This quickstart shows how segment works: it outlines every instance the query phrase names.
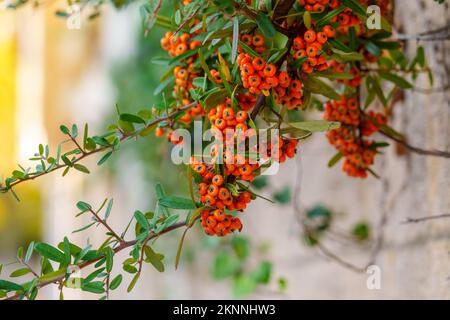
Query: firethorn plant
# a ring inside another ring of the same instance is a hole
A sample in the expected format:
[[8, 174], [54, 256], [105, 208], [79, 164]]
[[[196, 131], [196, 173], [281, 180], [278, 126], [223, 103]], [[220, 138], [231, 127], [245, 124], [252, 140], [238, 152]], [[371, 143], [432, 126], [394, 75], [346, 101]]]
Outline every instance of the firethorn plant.
[[[65, 174], [74, 170], [89, 174], [89, 169], [81, 163], [87, 156], [101, 155], [98, 165], [105, 163], [124, 143], [153, 133], [173, 144], [184, 143], [173, 134], [177, 128], [190, 129], [194, 120], [202, 121], [204, 127], [223, 134], [245, 150], [245, 155], [235, 155], [220, 144], [210, 150], [211, 163], [194, 154], [187, 168], [190, 199], [166, 195], [161, 185], [156, 186], [157, 203], [153, 211], [146, 212], [136, 211], [133, 216], [135, 227], [131, 235], [130, 224], [121, 232], [115, 231], [107, 221], [113, 206], [113, 199], [106, 200], [97, 208], [85, 202], [78, 202], [79, 215], [91, 214], [92, 222], [76, 231], [85, 231], [94, 226], [101, 226], [107, 231], [103, 244], [98, 248], [77, 246], [66, 238], [55, 246], [45, 243], [31, 243], [27, 249], [19, 248], [16, 262], [22, 266], [12, 273], [11, 277], [31, 276], [31, 280], [20, 282], [0, 280], [0, 297], [10, 299], [36, 299], [39, 289], [51, 284], [58, 285], [62, 297], [64, 287], [68, 286], [73, 266], [83, 269], [91, 265], [95, 270], [81, 280], [81, 290], [100, 294], [103, 300], [122, 283], [122, 275], [112, 275], [115, 254], [127, 249], [130, 255], [123, 263], [123, 270], [135, 275], [127, 289], [131, 291], [139, 278], [144, 262], [152, 264], [158, 271], [164, 271], [163, 256], [152, 249], [151, 243], [172, 230], [185, 228], [175, 260], [178, 265], [186, 232], [199, 222], [207, 235], [221, 237], [242, 231], [243, 225], [239, 217], [249, 203], [259, 197], [251, 188], [251, 183], [273, 161], [281, 163], [297, 155], [300, 141], [319, 131], [326, 131], [327, 140], [337, 153], [329, 162], [330, 167], [342, 160], [342, 169], [349, 177], [366, 178], [370, 175], [377, 176], [373, 169], [374, 160], [389, 143], [378, 140], [381, 135], [407, 146], [402, 135], [388, 125], [391, 107], [398, 90], [414, 88], [411, 83], [421, 72], [431, 75], [425, 60], [423, 47], [419, 47], [416, 56], [409, 60], [402, 51], [402, 43], [392, 38], [392, 31], [387, 15], [392, 5], [390, 0], [283, 0], [269, 1], [195, 0], [173, 1], [172, 17], [160, 15], [161, 1], [151, 0], [141, 8], [147, 31], [156, 25], [168, 29], [159, 44], [167, 54], [166, 58], [156, 58], [155, 63], [166, 65], [167, 71], [154, 94], [162, 96], [162, 102], [137, 114], [121, 113], [118, 108], [119, 119], [105, 134], [90, 136], [87, 123], [81, 135], [76, 124], [71, 127], [61, 126], [61, 131], [67, 138], [52, 155], [48, 146], [41, 145], [31, 160], [38, 162], [34, 169], [21, 167], [0, 184], [0, 191], [18, 197], [14, 190], [18, 185], [58, 170]], [[258, 129], [279, 129], [280, 138], [254, 147], [238, 137], [238, 132], [258, 136]], [[366, 6], [375, 4], [381, 9], [380, 29], [368, 29], [366, 22], [369, 17]], [[310, 109], [322, 110], [323, 120], [298, 121]], [[33, 254], [40, 257], [40, 270], [33, 269], [29, 262]], [[187, 217], [182, 220], [176, 210], [189, 210]], [[249, 161], [249, 154], [256, 155], [257, 163]], [[444, 152], [437, 154], [430, 151], [430, 155], [449, 156]], [[262, 154], [271, 156], [268, 164], [266, 160]], [[74, 145], [70, 150], [66, 151], [66, 144]]]

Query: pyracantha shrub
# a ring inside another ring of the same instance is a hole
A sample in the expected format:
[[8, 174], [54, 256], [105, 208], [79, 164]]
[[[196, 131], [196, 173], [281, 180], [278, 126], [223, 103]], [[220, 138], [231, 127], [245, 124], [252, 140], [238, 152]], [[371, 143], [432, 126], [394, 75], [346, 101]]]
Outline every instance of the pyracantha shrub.
[[[281, 163], [298, 155], [300, 141], [319, 131], [327, 131], [326, 138], [338, 152], [330, 161], [330, 167], [342, 160], [342, 170], [351, 177], [366, 178], [370, 174], [376, 176], [373, 165], [382, 148], [389, 144], [380, 140], [379, 133], [398, 142], [404, 142], [403, 136], [389, 125], [390, 107], [399, 91], [413, 88], [412, 82], [421, 72], [430, 73], [425, 61], [423, 48], [419, 46], [416, 56], [410, 60], [404, 55], [401, 42], [392, 39], [390, 20], [392, 7], [390, 0], [282, 0], [272, 1], [192, 0], [176, 1], [168, 8], [169, 16], [161, 14], [164, 1], [151, 0], [140, 8], [147, 32], [156, 25], [168, 30], [159, 42], [167, 56], [152, 58], [167, 69], [154, 93], [161, 98], [159, 103], [136, 114], [118, 112], [120, 120], [110, 126], [105, 134], [90, 136], [87, 124], [81, 136], [76, 125], [60, 128], [73, 148], [62, 153], [61, 143], [53, 155], [48, 146], [41, 145], [31, 160], [38, 162], [34, 169], [20, 167], [0, 185], [0, 191], [17, 196], [14, 190], [17, 185], [58, 170], [64, 175], [73, 170], [90, 173], [81, 161], [96, 154], [102, 154], [97, 164], [102, 165], [119, 149], [122, 143], [154, 133], [157, 137], [165, 137], [174, 149], [190, 144], [176, 129], [194, 130], [196, 120], [219, 141], [210, 148], [202, 143], [202, 154], [192, 154], [187, 165], [190, 199], [166, 195], [161, 185], [156, 185], [156, 209], [147, 212], [135, 211], [133, 218], [136, 225], [132, 236], [130, 227], [118, 233], [110, 226], [108, 219], [112, 209], [112, 200], [106, 201], [97, 209], [83, 201], [78, 203], [79, 215], [91, 214], [93, 222], [76, 231], [84, 231], [98, 224], [106, 229], [106, 241], [98, 248], [76, 246], [67, 237], [56, 247], [43, 243], [32, 243], [27, 250], [19, 249], [16, 261], [23, 266], [13, 276], [33, 275], [32, 280], [20, 283], [0, 279], [0, 297], [35, 299], [40, 288], [52, 283], [58, 284], [61, 290], [69, 283], [71, 264], [81, 268], [94, 265], [95, 271], [81, 280], [81, 289], [100, 294], [105, 298], [122, 283], [122, 275], [112, 276], [112, 267], [115, 254], [128, 248], [130, 255], [122, 264], [124, 271], [135, 275], [127, 290], [132, 290], [140, 276], [143, 263], [150, 263], [159, 271], [164, 271], [164, 256], [152, 250], [153, 240], [175, 229], [185, 228], [176, 257], [177, 265], [186, 233], [199, 221], [206, 235], [222, 237], [244, 229], [239, 216], [251, 201], [259, 197], [252, 182], [275, 163]], [[308, 109], [323, 112], [323, 119], [304, 121]], [[40, 257], [40, 270], [33, 270], [28, 263], [33, 254]], [[377, 4], [382, 15], [377, 17], [366, 6]], [[262, 139], [262, 132], [277, 130], [278, 136], [269, 133], [269, 139]], [[181, 221], [177, 210], [189, 210], [188, 216]]]

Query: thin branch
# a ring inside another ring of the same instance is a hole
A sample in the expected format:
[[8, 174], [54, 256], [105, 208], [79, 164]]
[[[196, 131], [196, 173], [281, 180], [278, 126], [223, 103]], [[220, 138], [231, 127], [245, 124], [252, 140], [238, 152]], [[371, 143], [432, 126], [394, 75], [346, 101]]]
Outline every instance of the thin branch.
[[257, 99], [256, 105], [252, 111], [250, 116], [252, 120], [255, 120], [260, 111], [262, 110], [265, 104], [265, 98], [264, 94], [260, 94]]
[[119, 241], [119, 243], [121, 243], [125, 242], [124, 239], [115, 232], [104, 219], [100, 218], [100, 217], [94, 210], [90, 209], [88, 210], [93, 214], [96, 219], [98, 223], [102, 224], [110, 233], [111, 235]]
[[389, 138], [393, 140], [406, 148], [411, 151], [417, 154], [427, 156], [432, 156], [446, 158], [450, 158], [450, 152], [438, 150], [428, 150], [413, 146], [409, 144], [409, 143], [402, 139], [394, 136], [390, 134], [383, 130], [380, 130], [380, 133]]
[[[143, 242], [147, 242], [155, 238], [175, 230], [186, 226], [186, 222], [179, 222], [158, 233], [151, 233]], [[63, 275], [47, 281], [41, 282], [35, 287], [38, 289], [40, 289], [49, 285], [64, 281], [65, 281], [67, 275]], [[137, 242], [137, 239], [132, 241], [125, 241], [118, 246], [114, 250], [115, 255], [116, 254], [127, 248], [134, 246]], [[104, 258], [103, 256], [91, 261], [87, 261], [77, 266], [81, 269], [85, 268], [94, 264]], [[24, 296], [24, 294], [15, 294], [15, 295], [8, 297], [2, 300], [17, 300]]]
[[78, 142], [75, 137], [72, 136], [72, 134], [69, 134], [69, 136], [72, 141], [80, 151], [83, 155], [84, 154], [86, 153], [84, 149], [82, 148]]
[[[122, 133], [122, 137], [120, 139], [121, 142], [125, 141], [131, 138], [136, 137], [141, 132], [161, 122], [171, 119], [181, 113], [197, 105], [197, 102], [193, 102], [180, 108], [175, 111], [167, 116], [158, 118], [151, 122], [147, 124], [143, 127], [133, 132], [128, 134]], [[48, 174], [63, 168], [69, 167], [65, 164], [59, 164], [55, 166], [50, 170], [47, 170], [40, 173], [28, 176], [27, 178], [21, 179], [11, 183], [9, 187], [0, 187], [0, 193], [4, 193], [16, 186], [26, 181], [33, 180], [40, 177]], [[79, 157], [72, 161], [71, 160], [72, 165], [78, 163], [86, 158], [98, 153], [106, 151], [113, 148], [113, 144], [109, 146], [105, 146], [89, 152], [82, 153]]]
[[443, 219], [450, 218], [450, 214], [442, 214], [440, 215], [432, 216], [417, 218], [407, 218], [406, 221], [402, 222], [402, 224], [408, 224], [425, 222], [427, 221], [439, 219]]
[[[148, 24], [152, 23], [153, 21], [157, 19], [158, 12], [160, 11], [162, 4], [162, 0], [159, 0], [152, 14], [152, 15], [148, 21], [150, 22]], [[147, 25], [144, 34], [144, 36], [147, 36], [150, 30], [148, 26]]]

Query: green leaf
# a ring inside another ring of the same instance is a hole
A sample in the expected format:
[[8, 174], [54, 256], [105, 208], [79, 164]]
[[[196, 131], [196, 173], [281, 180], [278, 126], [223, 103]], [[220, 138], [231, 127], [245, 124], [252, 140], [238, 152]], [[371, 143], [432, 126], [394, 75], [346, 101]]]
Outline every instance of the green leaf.
[[324, 82], [314, 77], [310, 77], [305, 81], [304, 82], [304, 86], [305, 90], [315, 94], [319, 94], [334, 100], [339, 100], [340, 96], [334, 89]]
[[111, 213], [111, 212], [113, 205], [113, 199], [110, 199], [107, 206], [105, 213], [104, 220], [107, 220]]
[[149, 222], [148, 221], [144, 214], [140, 211], [135, 211], [134, 216], [137, 221], [145, 230], [149, 230], [150, 228]]
[[234, 279], [233, 286], [233, 296], [237, 298], [242, 298], [251, 294], [256, 290], [257, 284], [254, 279], [250, 276], [245, 274], [243, 274], [238, 276]]
[[364, 57], [361, 53], [357, 52], [347, 52], [334, 48], [332, 48], [333, 53], [333, 58], [342, 63], [356, 61], [361, 61], [365, 58]]
[[312, 121], [293, 122], [289, 123], [290, 126], [295, 128], [312, 132], [320, 132], [329, 131], [337, 129], [341, 127], [341, 125], [339, 122], [322, 120], [314, 120]]
[[195, 209], [196, 207], [192, 200], [175, 196], [165, 196], [159, 200], [159, 204], [162, 206], [169, 208], [176, 209]]
[[258, 283], [264, 284], [268, 284], [269, 283], [272, 271], [272, 265], [269, 261], [264, 261], [259, 264], [259, 265], [257, 269], [251, 274], [252, 278]]
[[109, 158], [113, 153], [114, 152], [110, 151], [109, 152], [102, 156], [102, 157], [97, 163], [98, 166], [100, 166], [108, 160]]
[[340, 152], [337, 153], [332, 157], [328, 163], [328, 167], [330, 168], [337, 164], [343, 157], [343, 154]]
[[256, 22], [261, 31], [267, 39], [268, 38], [272, 38], [276, 35], [276, 31], [270, 19], [265, 13], [261, 12], [259, 12], [256, 17]]
[[220, 280], [226, 278], [235, 274], [239, 270], [240, 266], [240, 262], [236, 257], [231, 255], [225, 251], [220, 251], [214, 259], [212, 267], [212, 276], [216, 279]]
[[332, 80], [350, 80], [354, 78], [354, 75], [351, 74], [346, 72], [342, 73], [334, 72], [330, 70], [328, 70], [324, 71], [315, 73], [311, 73], [311, 76], [316, 77], [323, 77]]
[[215, 107], [219, 104], [223, 102], [228, 95], [228, 91], [225, 89], [220, 89], [222, 90], [215, 91], [209, 94], [204, 100], [204, 102], [208, 109], [210, 109]]
[[63, 125], [60, 126], [60, 131], [64, 134], [69, 135], [70, 133], [69, 129], [65, 126]]
[[104, 285], [105, 284], [101, 281], [97, 281], [95, 282], [91, 282], [84, 284], [82, 284], [81, 289], [84, 291], [96, 294], [101, 294], [105, 292]]
[[164, 265], [162, 262], [163, 256], [160, 254], [155, 253], [151, 247], [147, 245], [144, 248], [144, 252], [146, 257], [145, 262], [150, 263], [154, 266], [157, 271], [162, 272], [165, 270]]
[[178, 246], [177, 251], [175, 263], [175, 268], [177, 271], [179, 263], [180, 262], [181, 254], [184, 242], [187, 232], [189, 229], [190, 228], [186, 228], [183, 233]]
[[27, 263], [30, 259], [33, 253], [34, 249], [34, 245], [35, 245], [34, 241], [30, 243], [26, 252], [25, 256], [23, 260]]
[[172, 75], [166, 79], [159, 84], [155, 89], [153, 93], [154, 96], [156, 96], [160, 94], [165, 90], [165, 88], [174, 83], [175, 79], [176, 78]]
[[274, 193], [272, 197], [274, 201], [279, 203], [282, 204], [289, 204], [291, 201], [291, 190], [289, 186], [286, 186], [281, 190], [277, 192]]
[[0, 289], [8, 291], [23, 291], [24, 289], [21, 285], [5, 280], [0, 280]]
[[106, 260], [106, 270], [109, 274], [111, 272], [113, 267], [113, 263], [114, 251], [109, 247], [107, 247], [106, 250], [106, 256], [105, 254]]
[[233, 20], [233, 31], [232, 46], [231, 59], [231, 63], [235, 63], [235, 62], [237, 55], [238, 46], [239, 36], [239, 20], [238, 16], [235, 16]]
[[239, 40], [239, 44], [244, 51], [253, 57], [258, 57], [259, 55], [252, 49], [246, 44], [243, 42]]
[[370, 233], [370, 227], [367, 223], [363, 222], [355, 225], [352, 231], [352, 234], [360, 241], [364, 241], [368, 239], [369, 239]]
[[360, 4], [355, 0], [342, 0], [342, 2], [345, 6], [350, 8], [354, 12], [361, 17], [366, 17], [367, 15], [366, 11], [361, 4]]
[[128, 293], [132, 291], [136, 284], [140, 276], [140, 272], [139, 272], [137, 273], [136, 273], [128, 287], [127, 290]]
[[307, 29], [311, 29], [311, 13], [309, 11], [305, 11], [303, 15], [303, 22], [304, 24]]
[[78, 136], [78, 128], [76, 124], [73, 124], [72, 127], [71, 135], [74, 139], [75, 138]]
[[42, 256], [50, 260], [61, 263], [66, 263], [65, 255], [59, 250], [52, 246], [48, 244], [44, 243], [40, 243], [35, 246], [35, 251], [36, 251]]
[[[335, 9], [336, 10], [331, 11], [323, 17], [316, 22], [316, 24], [319, 28], [320, 27], [330, 23], [330, 20], [337, 16], [338, 15], [343, 11], [345, 10], [345, 6], [341, 6]], [[309, 12], [308, 10], [307, 12]]]
[[403, 78], [392, 73], [387, 72], [383, 71], [379, 71], [378, 74], [384, 79], [389, 81], [393, 83], [399, 87], [403, 89], [412, 89], [413, 87], [413, 85], [409, 82]]
[[13, 278], [20, 277], [27, 274], [31, 272], [32, 271], [28, 268], [23, 268], [16, 270], [10, 274], [10, 277]]
[[110, 283], [110, 289], [113, 290], [117, 289], [120, 285], [123, 279], [122, 275], [120, 274], [116, 276]]
[[24, 254], [24, 250], [23, 247], [19, 247], [17, 251], [17, 257], [20, 261], [22, 259]]
[[90, 174], [90, 172], [88, 168], [83, 165], [76, 163], [78, 164], [74, 164], [73, 168], [81, 172], [88, 174]]
[[71, 249], [69, 239], [66, 237], [64, 237], [63, 244], [63, 251], [65, 255], [65, 262], [68, 264], [70, 264], [71, 260]]
[[88, 203], [81, 201], [79, 201], [76, 205], [78, 209], [82, 211], [83, 212], [90, 211], [92, 209], [91, 205], [88, 204]]
[[250, 251], [250, 245], [249, 241], [246, 237], [240, 236], [236, 236], [232, 239], [231, 243], [232, 247], [233, 247], [234, 251], [239, 259], [244, 260], [248, 258]]
[[144, 124], [146, 123], [145, 120], [140, 117], [136, 115], [125, 113], [124, 113], [120, 115], [120, 120], [127, 122], [133, 123]]

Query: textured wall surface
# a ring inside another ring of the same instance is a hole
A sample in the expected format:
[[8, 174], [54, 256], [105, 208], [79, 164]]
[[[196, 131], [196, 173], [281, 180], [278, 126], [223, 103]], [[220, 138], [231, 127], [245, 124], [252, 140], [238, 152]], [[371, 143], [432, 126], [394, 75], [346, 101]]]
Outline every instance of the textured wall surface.
[[[338, 229], [347, 230], [356, 222], [367, 219], [373, 227], [374, 244], [381, 235], [381, 250], [374, 259], [381, 271], [381, 290], [367, 290], [366, 280], [368, 276], [365, 272], [357, 273], [342, 266], [303, 244], [299, 237], [300, 229], [293, 209], [274, 207], [263, 201], [255, 202], [245, 216], [245, 233], [251, 236], [254, 243], [270, 240], [272, 244], [269, 257], [275, 264], [275, 277], [280, 276], [286, 277], [288, 284], [286, 295], [276, 295], [270, 290], [261, 290], [254, 298], [327, 298], [338, 299], [353, 298], [360, 299], [377, 298], [450, 299], [450, 219], [441, 219], [419, 224], [401, 224], [405, 219], [450, 213], [450, 163], [448, 159], [425, 157], [410, 153], [400, 155], [394, 145], [385, 154], [377, 159], [376, 170], [382, 177], [378, 180], [370, 177], [367, 181], [351, 180], [345, 177], [338, 166], [332, 169], [326, 169], [327, 161], [335, 153], [322, 136], [318, 135], [303, 145], [299, 162], [288, 162], [279, 176], [271, 180], [275, 187], [281, 187], [288, 183], [294, 185], [300, 172], [302, 177], [300, 200], [303, 209], [318, 203], [324, 203], [340, 213], [335, 222]], [[396, 104], [391, 124], [405, 134], [411, 144], [427, 149], [450, 150], [450, 92], [438, 91], [432, 94], [417, 92], [407, 93], [403, 101]], [[449, 5], [439, 6], [434, 1], [396, 0], [396, 26], [406, 34], [416, 34], [448, 25], [450, 17]], [[423, 42], [430, 66], [435, 74], [435, 88], [441, 88], [448, 83], [450, 63], [450, 42]], [[333, 253], [358, 267], [364, 267], [371, 259], [372, 247], [358, 247], [326, 239], [325, 243]], [[226, 297], [226, 293], [214, 285], [196, 284], [195, 298]], [[417, 46], [416, 41], [409, 41], [406, 48], [409, 56], [413, 56]], [[428, 80], [424, 77], [417, 82], [418, 88], [429, 88]]]

